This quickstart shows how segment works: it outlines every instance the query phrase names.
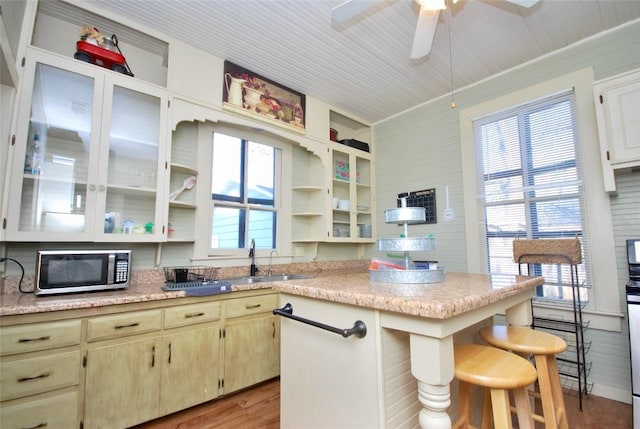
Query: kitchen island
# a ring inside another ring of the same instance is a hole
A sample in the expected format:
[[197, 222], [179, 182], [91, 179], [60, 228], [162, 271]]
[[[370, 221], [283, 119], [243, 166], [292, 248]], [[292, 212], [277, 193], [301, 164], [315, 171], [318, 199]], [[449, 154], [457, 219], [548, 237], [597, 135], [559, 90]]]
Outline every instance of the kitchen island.
[[371, 282], [368, 273], [356, 273], [274, 284], [273, 288], [281, 293], [281, 305], [291, 304], [291, 315], [341, 329], [356, 327], [356, 320], [366, 323], [366, 335], [345, 337], [286, 317], [281, 320], [281, 428], [391, 428], [412, 427], [447, 429], [451, 427], [451, 420], [447, 412], [451, 403], [450, 384], [453, 379], [453, 336], [497, 314], [505, 314], [510, 324], [529, 325], [531, 320], [530, 301], [536, 287], [542, 284], [543, 278], [526, 276], [448, 273], [444, 282], [431, 284], [396, 284]]

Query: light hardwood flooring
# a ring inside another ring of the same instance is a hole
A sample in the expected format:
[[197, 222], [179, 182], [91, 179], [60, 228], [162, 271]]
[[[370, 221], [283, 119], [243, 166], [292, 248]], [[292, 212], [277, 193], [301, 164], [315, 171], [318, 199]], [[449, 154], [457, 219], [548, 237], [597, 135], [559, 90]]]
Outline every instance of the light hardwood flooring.
[[[279, 429], [280, 385], [279, 379], [274, 379], [237, 393], [137, 426], [136, 429], [238, 429], [242, 428], [261, 429]], [[583, 399], [583, 411], [579, 410], [577, 393], [569, 392], [564, 395], [571, 429], [632, 429], [632, 409], [631, 405], [592, 395]], [[536, 429], [542, 429], [544, 425], [536, 423]]]

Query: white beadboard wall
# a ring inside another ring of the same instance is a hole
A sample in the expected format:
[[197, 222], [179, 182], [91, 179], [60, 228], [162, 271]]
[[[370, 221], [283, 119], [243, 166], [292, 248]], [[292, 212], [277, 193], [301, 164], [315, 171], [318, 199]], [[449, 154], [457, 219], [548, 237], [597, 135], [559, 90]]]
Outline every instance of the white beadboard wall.
[[[597, 80], [640, 67], [640, 24], [636, 23], [601, 35], [561, 51], [455, 93], [457, 109], [450, 109], [450, 97], [433, 101], [381, 122], [374, 124], [376, 163], [376, 193], [378, 220], [378, 237], [397, 237], [401, 230], [395, 225], [385, 225], [383, 210], [395, 207], [397, 193], [436, 187], [437, 196], [438, 224], [410, 226], [409, 233], [413, 236], [434, 233], [437, 240], [437, 249], [422, 256], [438, 261], [450, 271], [466, 271], [466, 255], [460, 137], [458, 112], [462, 109], [592, 65]], [[622, 333], [593, 330], [588, 331], [592, 346], [588, 357], [593, 363], [589, 381], [594, 383], [593, 394], [630, 403], [629, 340], [625, 317]], [[626, 238], [640, 237], [640, 172], [617, 174], [618, 195], [610, 197], [615, 228], [621, 303], [624, 299], [624, 284], [628, 280], [624, 242]], [[449, 187], [450, 206], [456, 212], [453, 222], [444, 222], [441, 215], [445, 206], [445, 186]]]

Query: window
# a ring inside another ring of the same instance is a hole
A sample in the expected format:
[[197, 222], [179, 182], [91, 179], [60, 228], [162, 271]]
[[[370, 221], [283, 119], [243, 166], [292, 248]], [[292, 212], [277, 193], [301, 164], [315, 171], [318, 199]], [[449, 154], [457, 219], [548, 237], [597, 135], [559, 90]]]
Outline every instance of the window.
[[210, 249], [242, 249], [248, 247], [251, 240], [255, 240], [256, 248], [271, 249], [276, 248], [279, 188], [277, 169], [280, 164], [278, 160], [280, 151], [276, 147], [214, 131], [213, 136], [212, 167], [212, 212]]
[[[579, 237], [583, 244], [583, 263], [577, 268], [580, 283], [588, 282], [586, 265], [588, 260], [584, 247], [584, 224], [582, 175], [577, 160], [577, 141], [575, 105], [573, 90], [548, 98], [482, 117], [473, 121], [474, 137], [478, 152], [478, 167], [481, 203], [484, 214], [485, 238], [488, 272], [518, 273], [518, 265], [513, 262], [512, 243], [516, 237], [538, 239]], [[544, 266], [534, 266], [532, 274], [545, 276], [545, 285], [537, 289], [539, 297], [557, 301], [572, 300], [572, 287], [563, 286], [571, 283], [570, 267]], [[588, 301], [587, 290], [581, 290], [582, 301]]]

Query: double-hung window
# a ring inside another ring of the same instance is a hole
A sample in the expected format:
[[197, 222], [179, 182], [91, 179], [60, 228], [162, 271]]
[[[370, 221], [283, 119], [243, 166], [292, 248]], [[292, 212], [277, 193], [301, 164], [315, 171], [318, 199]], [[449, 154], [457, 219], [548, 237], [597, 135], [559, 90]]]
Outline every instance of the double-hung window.
[[[484, 116], [473, 121], [473, 129], [478, 162], [480, 203], [484, 216], [484, 233], [488, 272], [518, 273], [518, 266], [512, 259], [512, 241], [517, 238], [541, 239], [550, 238], [570, 238], [579, 237], [583, 245], [583, 262], [578, 268], [579, 281], [583, 284], [589, 284], [587, 265], [589, 260], [585, 242], [584, 202], [581, 170], [579, 161], [574, 93], [567, 91], [547, 98]], [[572, 301], [572, 287], [563, 285], [571, 284], [570, 266], [543, 266], [533, 266], [532, 274], [545, 276], [545, 285], [537, 289], [539, 297], [557, 301]], [[581, 295], [583, 302], [588, 300], [588, 290], [582, 290]]]
[[278, 207], [279, 191], [278, 174], [280, 163], [280, 150], [271, 145], [242, 138], [216, 131], [213, 136], [212, 167], [212, 211], [210, 245], [210, 253], [222, 249], [243, 249], [249, 247], [251, 240], [255, 240], [256, 248], [275, 249], [277, 244]]

